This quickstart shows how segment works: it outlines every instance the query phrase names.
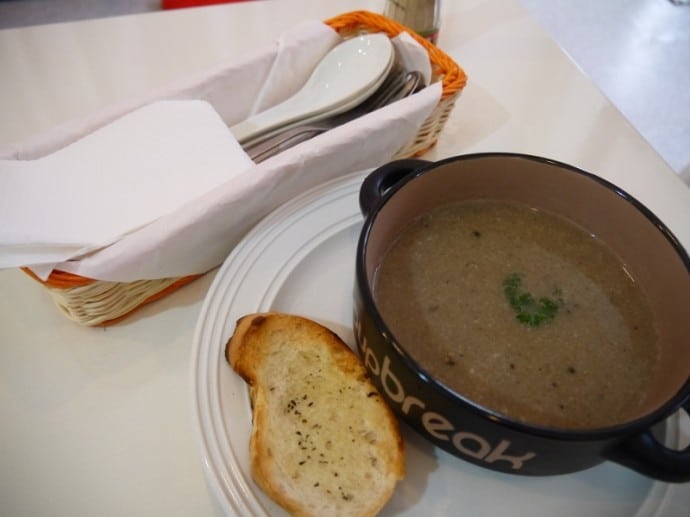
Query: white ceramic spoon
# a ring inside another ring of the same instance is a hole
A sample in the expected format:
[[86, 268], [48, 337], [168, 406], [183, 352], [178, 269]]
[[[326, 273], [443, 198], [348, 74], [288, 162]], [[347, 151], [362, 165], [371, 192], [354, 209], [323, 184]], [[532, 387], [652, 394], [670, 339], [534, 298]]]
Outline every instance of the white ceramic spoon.
[[229, 129], [240, 143], [265, 132], [304, 119], [312, 120], [340, 113], [354, 107], [375, 91], [385, 78], [394, 60], [394, 48], [389, 38], [383, 34], [370, 34], [349, 39], [333, 48], [318, 64], [305, 84], [297, 93], [281, 103], [240, 122]]

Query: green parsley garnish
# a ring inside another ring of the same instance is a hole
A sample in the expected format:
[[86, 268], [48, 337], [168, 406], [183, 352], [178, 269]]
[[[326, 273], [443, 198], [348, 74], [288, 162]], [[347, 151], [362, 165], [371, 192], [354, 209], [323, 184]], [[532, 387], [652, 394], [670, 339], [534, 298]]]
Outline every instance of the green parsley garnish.
[[516, 319], [521, 323], [531, 327], [537, 327], [546, 322], [553, 320], [559, 309], [564, 303], [560, 296], [560, 292], [555, 292], [558, 296], [557, 300], [547, 297], [542, 297], [537, 300], [531, 293], [522, 289], [522, 279], [520, 275], [516, 273], [512, 273], [503, 281], [503, 290], [506, 297], [511, 306], [516, 311]]

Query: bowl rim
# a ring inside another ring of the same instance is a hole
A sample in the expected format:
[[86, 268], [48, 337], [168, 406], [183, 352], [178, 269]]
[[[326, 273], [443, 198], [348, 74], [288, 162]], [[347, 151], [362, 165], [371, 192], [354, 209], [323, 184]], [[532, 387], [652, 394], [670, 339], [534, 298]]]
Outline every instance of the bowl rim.
[[669, 228], [646, 206], [626, 191], [608, 180], [579, 168], [553, 159], [528, 154], [508, 152], [483, 152], [458, 155], [431, 162], [412, 171], [382, 194], [380, 201], [366, 214], [357, 244], [355, 271], [355, 281], [366, 310], [374, 322], [379, 333], [388, 347], [393, 349], [408, 370], [447, 400], [464, 405], [467, 410], [484, 419], [519, 432], [540, 437], [565, 441], [590, 441], [603, 440], [644, 431], [670, 416], [690, 399], [690, 377], [673, 396], [656, 409], [638, 418], [615, 425], [589, 429], [572, 429], [551, 427], [523, 422], [484, 406], [450, 388], [431, 374], [409, 355], [386, 324], [375, 304], [372, 290], [366, 275], [366, 252], [371, 232], [379, 213], [386, 204], [401, 188], [423, 175], [451, 162], [493, 159], [521, 159], [546, 164], [567, 173], [578, 174], [613, 192], [625, 202], [629, 203], [660, 231], [679, 257], [690, 275], [690, 256]]

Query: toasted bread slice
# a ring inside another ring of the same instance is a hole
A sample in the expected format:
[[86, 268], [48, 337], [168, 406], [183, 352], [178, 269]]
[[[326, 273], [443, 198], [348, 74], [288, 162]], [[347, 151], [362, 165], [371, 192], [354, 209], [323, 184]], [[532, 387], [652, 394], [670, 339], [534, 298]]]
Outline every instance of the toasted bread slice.
[[397, 421], [368, 378], [359, 358], [336, 334], [313, 321], [297, 316], [277, 313], [250, 314], [240, 319], [226, 349], [226, 357], [236, 372], [249, 384], [253, 415], [253, 426], [250, 444], [251, 471], [255, 481], [274, 501], [296, 516], [375, 515], [391, 497], [396, 484], [404, 475], [403, 444]]

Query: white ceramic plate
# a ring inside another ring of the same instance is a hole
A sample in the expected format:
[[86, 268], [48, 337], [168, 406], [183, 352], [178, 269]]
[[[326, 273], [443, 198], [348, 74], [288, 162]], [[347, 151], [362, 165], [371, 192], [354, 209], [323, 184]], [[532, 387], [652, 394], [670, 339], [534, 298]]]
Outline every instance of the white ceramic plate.
[[[231, 369], [224, 357], [225, 345], [239, 316], [252, 312], [274, 310], [299, 314], [315, 319], [338, 333], [349, 345], [355, 347], [351, 324], [355, 249], [362, 221], [358, 205], [358, 191], [365, 173], [357, 173], [317, 187], [290, 201], [263, 220], [233, 251], [219, 271], [203, 304], [195, 333], [192, 362], [193, 416], [198, 433], [208, 481], [224, 511], [244, 516], [282, 515], [282, 510], [269, 500], [253, 482], [249, 470], [248, 447], [251, 425], [251, 413], [246, 385]], [[653, 481], [612, 463], [607, 463], [576, 474], [542, 478], [531, 478], [493, 472], [465, 462], [431, 446], [403, 424], [406, 447], [407, 474], [381, 515], [454, 515], [491, 516], [504, 515], [533, 517], [548, 516], [667, 516], [669, 485]], [[667, 443], [676, 443], [678, 434], [678, 422], [672, 419], [667, 427]]]

